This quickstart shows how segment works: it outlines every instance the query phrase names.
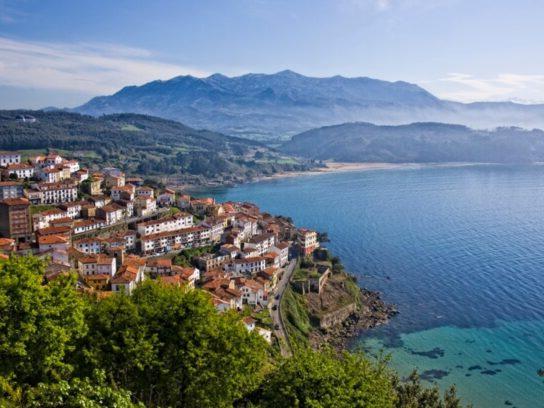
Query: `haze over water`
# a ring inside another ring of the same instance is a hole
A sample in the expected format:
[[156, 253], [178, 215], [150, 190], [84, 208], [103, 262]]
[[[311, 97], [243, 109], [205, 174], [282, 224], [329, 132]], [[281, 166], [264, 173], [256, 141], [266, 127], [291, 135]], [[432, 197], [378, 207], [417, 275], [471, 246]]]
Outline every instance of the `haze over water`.
[[455, 383], [461, 396], [478, 407], [514, 406], [520, 408], [544, 407], [544, 379], [538, 377], [536, 371], [544, 366], [544, 166], [467, 166], [463, 167], [348, 172], [274, 180], [212, 191], [218, 200], [246, 200], [258, 203], [263, 210], [292, 217], [298, 225], [328, 232], [332, 242], [327, 245], [359, 279], [361, 285], [384, 292], [385, 299], [398, 305], [400, 313], [389, 325], [363, 334], [352, 346], [363, 346], [371, 355], [383, 348], [393, 356], [393, 366], [405, 376], [416, 366], [427, 380], [436, 382], [442, 387]]

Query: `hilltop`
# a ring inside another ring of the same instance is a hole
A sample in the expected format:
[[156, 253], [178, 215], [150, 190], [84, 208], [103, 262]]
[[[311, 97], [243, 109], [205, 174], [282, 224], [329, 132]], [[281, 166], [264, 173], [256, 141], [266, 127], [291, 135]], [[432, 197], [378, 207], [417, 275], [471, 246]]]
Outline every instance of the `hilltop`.
[[77, 112], [94, 115], [128, 112], [147, 114], [183, 122], [193, 127], [210, 129], [228, 134], [259, 140], [285, 140], [298, 133], [317, 127], [356, 121], [362, 121], [385, 125], [397, 125], [425, 121], [457, 123], [479, 128], [503, 126], [544, 127], [544, 105], [525, 105], [508, 102], [485, 102], [466, 104], [442, 100], [417, 85], [402, 81], [391, 82], [365, 77], [348, 78], [340, 76], [318, 78], [301, 75], [292, 71], [287, 70], [272, 74], [250, 74], [234, 77], [216, 74], [203, 78], [180, 76], [165, 81], [159, 80], [150, 82], [140, 86], [128, 86], [109, 96], [98, 96], [73, 110]]
[[331, 160], [343, 162], [389, 162], [393, 163], [464, 162], [508, 163], [530, 163], [544, 161], [544, 132], [540, 130], [526, 130], [512, 127], [489, 130], [475, 130], [465, 126], [436, 123], [416, 123], [398, 126], [380, 126], [368, 123], [347, 123], [340, 125], [324, 127], [307, 131], [295, 136], [280, 148], [286, 153], [319, 160]]
[[[133, 174], [160, 178], [183, 183], [236, 182], [289, 170], [304, 170], [308, 165], [282, 155], [259, 143], [206, 130], [197, 130], [180, 123], [146, 115], [134, 114], [116, 114], [97, 117], [60, 111], [0, 111], [0, 149], [21, 151], [30, 155], [49, 149], [56, 150], [78, 159], [86, 166], [91, 167], [113, 165]], [[36, 121], [23, 121], [19, 119], [25, 115], [32, 117]]]

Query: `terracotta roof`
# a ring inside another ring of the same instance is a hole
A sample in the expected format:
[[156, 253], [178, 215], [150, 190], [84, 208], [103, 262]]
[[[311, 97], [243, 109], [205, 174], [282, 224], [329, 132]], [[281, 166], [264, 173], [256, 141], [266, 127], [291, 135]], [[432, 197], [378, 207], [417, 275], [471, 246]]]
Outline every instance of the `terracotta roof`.
[[12, 163], [14, 164], [9, 164], [7, 167], [8, 170], [20, 170], [29, 169], [33, 169], [33, 166], [29, 164], [23, 163]]
[[248, 325], [255, 324], [256, 322], [256, 320], [250, 316], [247, 316], [242, 319], [245, 324]]
[[82, 278], [86, 281], [111, 280], [111, 275], [109, 274], [93, 274], [91, 275], [87, 275]]
[[172, 269], [173, 272], [181, 276], [185, 279], [189, 279], [195, 272], [195, 268], [189, 267], [185, 267], [173, 266]]
[[60, 209], [56, 208], [52, 208], [52, 209], [45, 210], [41, 212], [38, 213], [38, 215], [46, 216], [55, 215], [66, 214], [66, 212]]
[[135, 281], [137, 277], [137, 268], [136, 270], [134, 269], [136, 268], [125, 265], [123, 265], [119, 270], [118, 272], [113, 278], [111, 282], [115, 284], [126, 284]]
[[15, 240], [10, 238], [4, 238], [0, 237], [0, 246], [11, 245], [15, 243]]
[[42, 228], [37, 230], [38, 235], [42, 236], [49, 235], [62, 235], [70, 233], [72, 227], [68, 226], [49, 226], [51, 227]]
[[50, 221], [50, 224], [55, 226], [56, 225], [66, 223], [72, 223], [74, 220], [72, 218], [68, 217], [63, 217], [61, 218], [55, 219]]
[[289, 243], [287, 242], [280, 242], [275, 244], [275, 247], [281, 250], [281, 249], [285, 249], [289, 247]]
[[270, 260], [274, 260], [280, 256], [276, 253], [268, 252], [262, 256]]
[[90, 264], [107, 265], [111, 265], [112, 262], [114, 258], [103, 254], [98, 254], [96, 255], [90, 255], [80, 258], [79, 261], [84, 264]]
[[119, 205], [115, 203], [111, 203], [111, 204], [106, 205], [100, 209], [103, 211], [106, 212], [113, 212], [123, 210], [123, 208]]
[[87, 238], [83, 238], [73, 242], [74, 247], [75, 245], [87, 243], [88, 244], [96, 243], [100, 243], [101, 241], [101, 239], [96, 237], [91, 237]]
[[61, 190], [72, 189], [76, 189], [75, 185], [69, 182], [60, 182], [58, 183], [38, 183], [38, 186], [40, 190]]
[[99, 221], [93, 218], [90, 219], [78, 220], [74, 222], [74, 229], [75, 227], [86, 226], [90, 226], [102, 223], [104, 222], [101, 220]]
[[38, 242], [40, 245], [45, 244], [43, 245], [52, 244], [63, 244], [68, 243], [68, 239], [66, 237], [57, 235], [48, 235], [46, 236], [39, 236], [38, 238]]
[[172, 267], [172, 260], [170, 259], [160, 258], [162, 259], [148, 259], [147, 262], [147, 266], [150, 267]]
[[178, 275], [166, 275], [168, 276], [163, 276], [159, 277], [159, 280], [164, 283], [171, 284], [178, 284], [185, 283], [186, 281], [182, 276]]
[[30, 203], [28, 199], [24, 198], [9, 198], [1, 201], [1, 203], [3, 203], [9, 206], [26, 205], [30, 205]]

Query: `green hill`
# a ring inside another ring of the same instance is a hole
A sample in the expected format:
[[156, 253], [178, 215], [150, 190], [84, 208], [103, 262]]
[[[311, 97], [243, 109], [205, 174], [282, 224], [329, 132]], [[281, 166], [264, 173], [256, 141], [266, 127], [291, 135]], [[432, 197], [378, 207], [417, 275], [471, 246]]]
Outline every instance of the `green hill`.
[[[237, 182], [286, 170], [304, 170], [308, 165], [281, 154], [259, 143], [206, 130], [197, 130], [176, 122], [140, 114], [118, 114], [95, 117], [60, 111], [0, 111], [0, 149], [21, 151], [25, 155], [31, 155], [49, 149], [80, 159], [84, 165], [97, 169], [109, 165], [116, 166], [132, 174], [150, 177], [163, 178], [182, 183], [225, 182]], [[36, 121], [19, 121], [20, 115], [31, 115]]]
[[339, 125], [318, 128], [294, 136], [291, 141], [285, 143], [281, 148], [284, 153], [320, 160], [333, 160], [341, 162], [405, 162], [409, 163], [452, 162], [521, 163], [544, 162], [544, 131], [536, 129], [528, 130], [512, 127], [489, 130], [476, 130], [464, 126], [439, 123], [418, 123], [396, 126], [380, 126], [368, 123], [347, 123]]

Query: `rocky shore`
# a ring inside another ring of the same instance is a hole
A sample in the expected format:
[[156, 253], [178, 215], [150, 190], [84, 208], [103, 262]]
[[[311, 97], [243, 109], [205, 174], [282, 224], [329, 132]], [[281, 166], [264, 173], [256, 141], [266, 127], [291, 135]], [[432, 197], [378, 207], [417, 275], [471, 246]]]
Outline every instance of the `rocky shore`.
[[331, 346], [338, 350], [344, 350], [348, 345], [350, 339], [358, 335], [361, 331], [371, 329], [386, 323], [399, 312], [394, 305], [385, 303], [382, 299], [380, 292], [372, 291], [362, 288], [360, 292], [361, 303], [356, 310], [340, 323], [325, 330], [319, 329], [314, 330], [310, 335], [310, 342], [313, 347], [319, 348], [325, 345]]

